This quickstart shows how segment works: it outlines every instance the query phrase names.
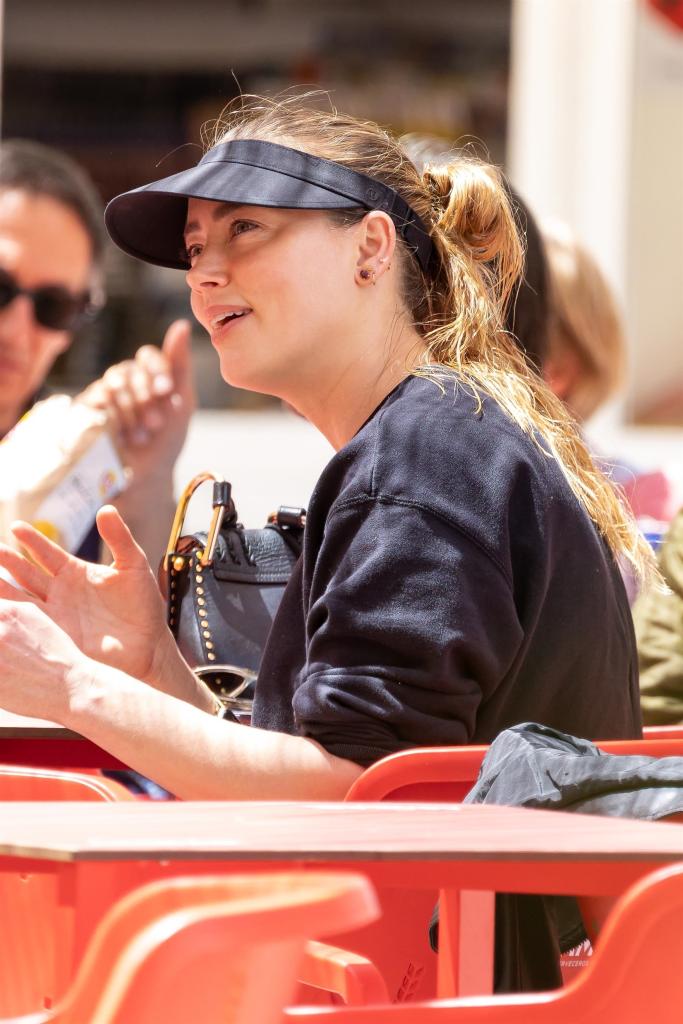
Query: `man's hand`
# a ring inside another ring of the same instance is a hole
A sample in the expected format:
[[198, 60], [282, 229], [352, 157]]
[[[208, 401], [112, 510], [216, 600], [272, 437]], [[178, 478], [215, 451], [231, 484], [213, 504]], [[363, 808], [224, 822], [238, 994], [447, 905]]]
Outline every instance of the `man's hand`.
[[170, 474], [184, 442], [190, 418], [195, 406], [195, 400], [190, 353], [190, 323], [179, 319], [169, 326], [160, 349], [152, 345], [145, 345], [138, 350], [134, 358], [110, 367], [101, 378], [82, 392], [76, 400], [97, 409], [106, 410], [114, 423], [124, 464], [131, 470], [131, 489], [151, 476]]
[[140, 348], [134, 358], [111, 367], [100, 380], [89, 386], [76, 400], [107, 413], [114, 426], [120, 456], [130, 475], [129, 487], [113, 502], [153, 565], [162, 553], [170, 529], [174, 508], [172, 479], [174, 464], [184, 444], [190, 419], [196, 403], [190, 352], [190, 323], [179, 319], [168, 327], [161, 349], [149, 344]]

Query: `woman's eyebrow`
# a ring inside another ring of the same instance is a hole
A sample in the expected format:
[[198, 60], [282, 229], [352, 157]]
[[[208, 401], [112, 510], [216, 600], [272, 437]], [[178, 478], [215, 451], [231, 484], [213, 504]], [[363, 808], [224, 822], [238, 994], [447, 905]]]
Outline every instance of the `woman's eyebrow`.
[[[219, 221], [228, 216], [245, 204], [231, 203], [225, 202], [216, 207], [212, 213], [212, 220]], [[198, 221], [194, 220], [186, 223], [184, 230], [184, 235], [199, 229], [200, 225]]]

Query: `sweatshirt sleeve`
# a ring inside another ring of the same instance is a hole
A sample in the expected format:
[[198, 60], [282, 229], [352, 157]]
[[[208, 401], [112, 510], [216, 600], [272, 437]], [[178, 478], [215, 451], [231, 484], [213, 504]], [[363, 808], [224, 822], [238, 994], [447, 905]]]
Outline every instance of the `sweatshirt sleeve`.
[[371, 498], [340, 509], [329, 516], [313, 578], [305, 583], [308, 656], [293, 701], [298, 729], [334, 754], [366, 765], [390, 753], [416, 746], [463, 744], [472, 738], [478, 707], [492, 695], [517, 657], [524, 637], [514, 606], [511, 583], [491, 556], [455, 526], [415, 503]]

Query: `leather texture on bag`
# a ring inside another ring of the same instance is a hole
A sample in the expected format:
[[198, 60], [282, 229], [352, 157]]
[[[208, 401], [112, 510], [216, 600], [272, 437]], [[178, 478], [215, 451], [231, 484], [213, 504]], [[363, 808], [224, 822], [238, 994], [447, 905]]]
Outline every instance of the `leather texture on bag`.
[[[200, 560], [208, 543], [207, 533], [201, 532], [180, 537], [173, 543], [162, 567], [162, 579], [168, 602], [168, 622], [184, 658], [226, 705], [236, 712], [249, 713], [263, 650], [286, 584], [301, 551], [305, 510], [282, 506], [263, 529], [245, 529], [238, 521], [229, 483], [215, 481], [214, 486], [214, 505], [225, 511], [210, 565], [202, 566]], [[197, 478], [189, 486], [182, 504], [198, 485]]]
[[[221, 530], [213, 566], [203, 569], [198, 564], [198, 552], [202, 551], [206, 542], [206, 532], [193, 535], [194, 549], [185, 571], [175, 573], [177, 620], [171, 627], [181, 652], [192, 668], [210, 666], [211, 661], [232, 665], [257, 673], [266, 639], [285, 587], [298, 556], [275, 528], [267, 526], [262, 530]], [[201, 621], [210, 623], [206, 629], [200, 625]]]

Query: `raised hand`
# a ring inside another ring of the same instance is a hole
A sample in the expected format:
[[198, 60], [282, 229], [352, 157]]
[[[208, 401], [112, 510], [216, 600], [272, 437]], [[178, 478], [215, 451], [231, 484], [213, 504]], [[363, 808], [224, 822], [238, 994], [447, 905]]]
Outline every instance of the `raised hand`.
[[106, 412], [114, 426], [120, 455], [129, 473], [128, 488], [115, 499], [114, 503], [152, 564], [156, 565], [164, 549], [175, 508], [172, 479], [174, 463], [184, 443], [190, 418], [195, 406], [195, 396], [190, 351], [190, 323], [179, 319], [169, 326], [161, 348], [148, 344], [139, 349], [134, 358], [111, 367], [102, 378], [84, 391], [77, 400]]
[[110, 566], [87, 563], [69, 554], [26, 523], [13, 524], [12, 533], [29, 558], [5, 545], [0, 545], [0, 566], [12, 576], [24, 593], [0, 579], [0, 599], [32, 602], [52, 619], [84, 654], [159, 687], [169, 662], [178, 658], [173, 638], [166, 626], [164, 605], [154, 577], [145, 556], [116, 510], [107, 505], [97, 514], [98, 531], [114, 557]]
[[190, 353], [190, 323], [179, 319], [169, 326], [161, 348], [151, 345], [141, 346], [133, 358], [110, 367], [101, 378], [76, 397], [77, 401], [107, 412], [115, 427], [124, 463], [131, 471], [131, 488], [146, 480], [150, 473], [159, 477], [170, 472], [184, 442], [190, 417], [195, 407], [195, 398]]

